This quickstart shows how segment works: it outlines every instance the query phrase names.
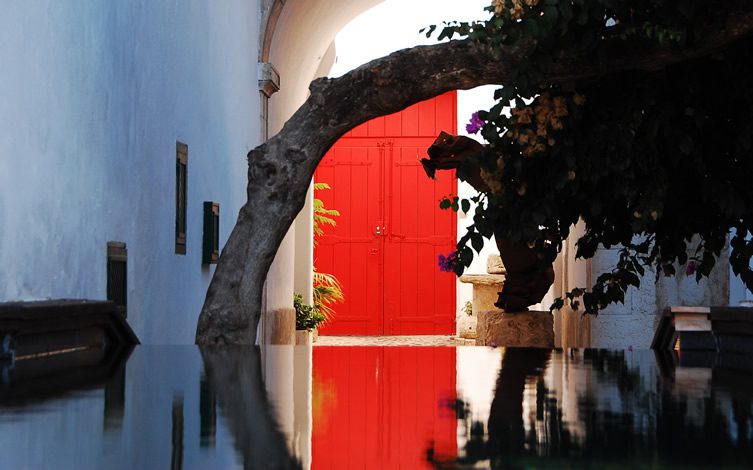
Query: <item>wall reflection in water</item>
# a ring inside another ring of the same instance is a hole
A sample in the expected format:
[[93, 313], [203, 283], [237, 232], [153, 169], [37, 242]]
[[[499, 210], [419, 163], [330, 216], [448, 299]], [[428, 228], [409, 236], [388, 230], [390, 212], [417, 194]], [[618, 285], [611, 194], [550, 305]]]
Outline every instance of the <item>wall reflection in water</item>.
[[178, 469], [209, 468], [299, 468], [298, 459], [292, 457], [268, 399], [262, 380], [260, 350], [254, 347], [199, 350], [196, 346], [137, 346], [127, 360], [116, 363], [98, 361], [50, 377], [50, 368], [17, 362], [2, 364], [5, 378], [0, 385], [0, 468], [101, 469], [165, 468]]
[[4, 363], [0, 385], [0, 451], [2, 468], [396, 468], [504, 468], [554, 466], [676, 466], [753, 467], [753, 361], [750, 357], [681, 356], [656, 357], [651, 351], [563, 351], [473, 348], [390, 348], [290, 346], [201, 349], [191, 346], [158, 347], [138, 346], [127, 359], [98, 358], [60, 374], [52, 364]]

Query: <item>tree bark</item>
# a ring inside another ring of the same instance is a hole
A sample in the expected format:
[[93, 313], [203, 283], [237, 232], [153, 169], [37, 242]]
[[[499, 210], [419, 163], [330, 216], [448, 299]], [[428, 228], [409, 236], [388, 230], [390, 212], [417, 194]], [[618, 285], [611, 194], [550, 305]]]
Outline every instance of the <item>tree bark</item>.
[[[259, 321], [263, 283], [280, 243], [304, 203], [307, 188], [318, 164], [330, 147], [346, 132], [373, 118], [393, 113], [419, 102], [451, 90], [468, 89], [487, 84], [505, 84], [507, 76], [528, 58], [535, 44], [525, 40], [504, 50], [498, 59], [493, 59], [487, 47], [467, 41], [452, 41], [431, 46], [422, 46], [399, 51], [366, 64], [337, 79], [316, 79], [310, 86], [310, 96], [275, 136], [249, 153], [247, 201], [240, 211], [237, 222], [221, 254], [199, 318], [196, 336], [197, 344], [248, 344], [254, 342]], [[753, 12], [730, 15], [728, 27], [709, 35], [702, 45], [681, 50], [661, 46], [651, 53], [622, 57], [603, 63], [564, 61], [554, 68], [547, 81], [557, 83], [584, 79], [627, 70], [653, 70], [707, 54], [749, 34], [753, 28]]]

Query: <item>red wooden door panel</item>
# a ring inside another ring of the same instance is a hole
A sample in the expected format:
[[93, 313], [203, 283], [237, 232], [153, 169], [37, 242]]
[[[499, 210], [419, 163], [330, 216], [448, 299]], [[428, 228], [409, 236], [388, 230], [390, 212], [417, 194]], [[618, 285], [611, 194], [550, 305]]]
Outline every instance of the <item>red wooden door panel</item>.
[[382, 300], [383, 258], [382, 238], [374, 233], [378, 222], [383, 218], [382, 197], [383, 190], [382, 171], [383, 152], [375, 139], [365, 138], [361, 139], [343, 139], [327, 154], [317, 170], [316, 181], [327, 182], [333, 189], [326, 191], [320, 191], [317, 195], [328, 208], [337, 208], [342, 214], [335, 227], [326, 226], [326, 235], [318, 238], [316, 250], [315, 265], [319, 271], [334, 274], [343, 286], [345, 302], [336, 306], [336, 321], [325, 325], [321, 330], [321, 334], [354, 334], [375, 335], [382, 334], [383, 315]]
[[324, 236], [319, 237], [315, 255], [315, 265], [319, 271], [334, 274], [342, 282], [346, 301], [336, 306], [335, 319], [320, 330], [321, 334], [452, 334], [455, 330], [455, 277], [450, 273], [441, 273], [437, 267], [437, 256], [454, 250], [456, 237], [456, 214], [438, 209], [438, 202], [443, 196], [456, 193], [456, 181], [450, 172], [440, 172], [436, 181], [427, 178], [418, 161], [426, 155], [426, 150], [441, 131], [456, 132], [456, 93], [452, 92], [412, 106], [398, 113], [367, 122], [347, 134], [335, 144], [317, 169], [315, 181], [329, 183], [333, 190], [317, 193], [327, 207], [337, 208], [341, 214], [334, 229], [328, 227]]
[[313, 352], [313, 396], [312, 469], [372, 469], [395, 468], [412, 469], [433, 468], [426, 460], [427, 450], [433, 449], [436, 457], [449, 461], [457, 455], [457, 421], [452, 408], [456, 398], [456, 348], [397, 347], [316, 347]]
[[389, 180], [386, 223], [388, 228], [384, 250], [385, 262], [384, 291], [385, 333], [393, 335], [408, 334], [453, 334], [455, 330], [455, 274], [439, 271], [437, 264], [438, 254], [446, 254], [455, 249], [456, 239], [456, 213], [437, 209], [438, 202], [442, 197], [456, 192], [456, 181], [452, 172], [438, 172], [434, 181], [427, 178], [419, 162], [435, 138], [402, 138], [396, 139], [389, 163]]

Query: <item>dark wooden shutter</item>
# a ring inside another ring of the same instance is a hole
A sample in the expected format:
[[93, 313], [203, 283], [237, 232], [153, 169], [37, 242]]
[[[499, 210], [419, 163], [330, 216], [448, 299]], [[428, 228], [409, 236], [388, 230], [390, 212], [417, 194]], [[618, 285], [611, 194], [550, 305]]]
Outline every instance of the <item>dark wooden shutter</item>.
[[176, 207], [175, 236], [175, 254], [186, 254], [186, 249], [187, 206], [187, 167], [188, 149], [187, 145], [177, 141], [176, 146]]
[[113, 301], [116, 305], [120, 313], [125, 317], [127, 313], [127, 251], [126, 244], [122, 242], [114, 242], [112, 241], [107, 243], [107, 299]]
[[204, 201], [204, 219], [203, 242], [203, 249], [202, 264], [216, 264], [219, 256], [219, 204], [211, 201]]

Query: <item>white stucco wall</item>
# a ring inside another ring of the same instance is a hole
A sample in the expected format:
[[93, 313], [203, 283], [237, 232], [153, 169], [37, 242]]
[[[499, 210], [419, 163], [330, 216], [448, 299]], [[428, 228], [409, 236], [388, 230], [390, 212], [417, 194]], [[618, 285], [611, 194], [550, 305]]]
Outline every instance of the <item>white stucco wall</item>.
[[[649, 348], [652, 340], [658, 316], [658, 311], [656, 301], [657, 287], [654, 282], [655, 276], [653, 271], [647, 271], [643, 279], [639, 290], [632, 287], [627, 292], [624, 304], [613, 304], [603, 310], [591, 321], [592, 341], [591, 346], [597, 348], [604, 348], [625, 349], [631, 346], [636, 349]], [[611, 271], [617, 263], [619, 256], [619, 249], [602, 249], [597, 252], [592, 261], [593, 277], [594, 283], [599, 274]]]
[[[106, 242], [111, 240], [128, 243], [128, 320], [143, 343], [192, 343], [200, 309], [213, 269], [201, 266], [203, 200], [220, 202], [220, 241], [223, 246], [245, 198], [246, 152], [260, 143], [256, 58], [258, 53], [257, 2], [242, 0], [149, 0], [68, 2], [37, 0], [5, 4], [0, 19], [0, 61], [3, 65], [0, 93], [0, 274], [0, 301], [58, 298], [106, 298]], [[175, 140], [189, 144], [187, 255], [174, 254], [175, 210]]]
[[[481, 142], [486, 143], [479, 134], [470, 134], [466, 132], [466, 125], [469, 121], [472, 114], [480, 110], [488, 109], [495, 103], [494, 92], [499, 86], [490, 85], [475, 88], [470, 90], [458, 90], [458, 96], [457, 131], [459, 135], [467, 135]], [[487, 274], [487, 258], [491, 255], [498, 255], [499, 253], [493, 238], [490, 240], [486, 240], [482, 252], [474, 254], [473, 263], [464, 271], [469, 274]], [[465, 303], [472, 300], [472, 293], [473, 289], [471, 284], [463, 283], [457, 280], [456, 313], [458, 319], [466, 314], [463, 310]], [[457, 235], [458, 241], [467, 231], [467, 227], [473, 224], [473, 218], [475, 214], [475, 208], [474, 205], [468, 213], [458, 212]], [[479, 193], [469, 184], [458, 180], [458, 197], [463, 198], [471, 198]]]
[[[697, 282], [695, 276], [686, 276], [685, 266], [675, 265], [678, 275], [667, 277], [662, 275], [657, 278], [654, 269], [647, 269], [646, 274], [642, 277], [640, 290], [632, 287], [628, 291], [624, 304], [612, 304], [591, 321], [592, 337], [592, 347], [622, 349], [632, 346], [636, 350], [650, 347], [659, 318], [665, 308], [671, 306], [710, 306], [735, 305], [739, 303], [731, 291], [729, 271], [729, 255], [727, 250], [723, 250], [709, 277]], [[592, 267], [594, 280], [602, 273], [611, 271], [619, 259], [619, 247], [610, 249], [600, 249], [593, 259]], [[689, 245], [688, 252], [689, 256], [696, 252], [693, 245]]]
[[[749, 305], [753, 302], [753, 292], [747, 289], [740, 279], [740, 278], [735, 275], [730, 266], [728, 272], [730, 286], [730, 305], [738, 305], [742, 304]], [[751, 260], [750, 265], [753, 269], [753, 260]], [[751, 238], [750, 233], [747, 239]]]

